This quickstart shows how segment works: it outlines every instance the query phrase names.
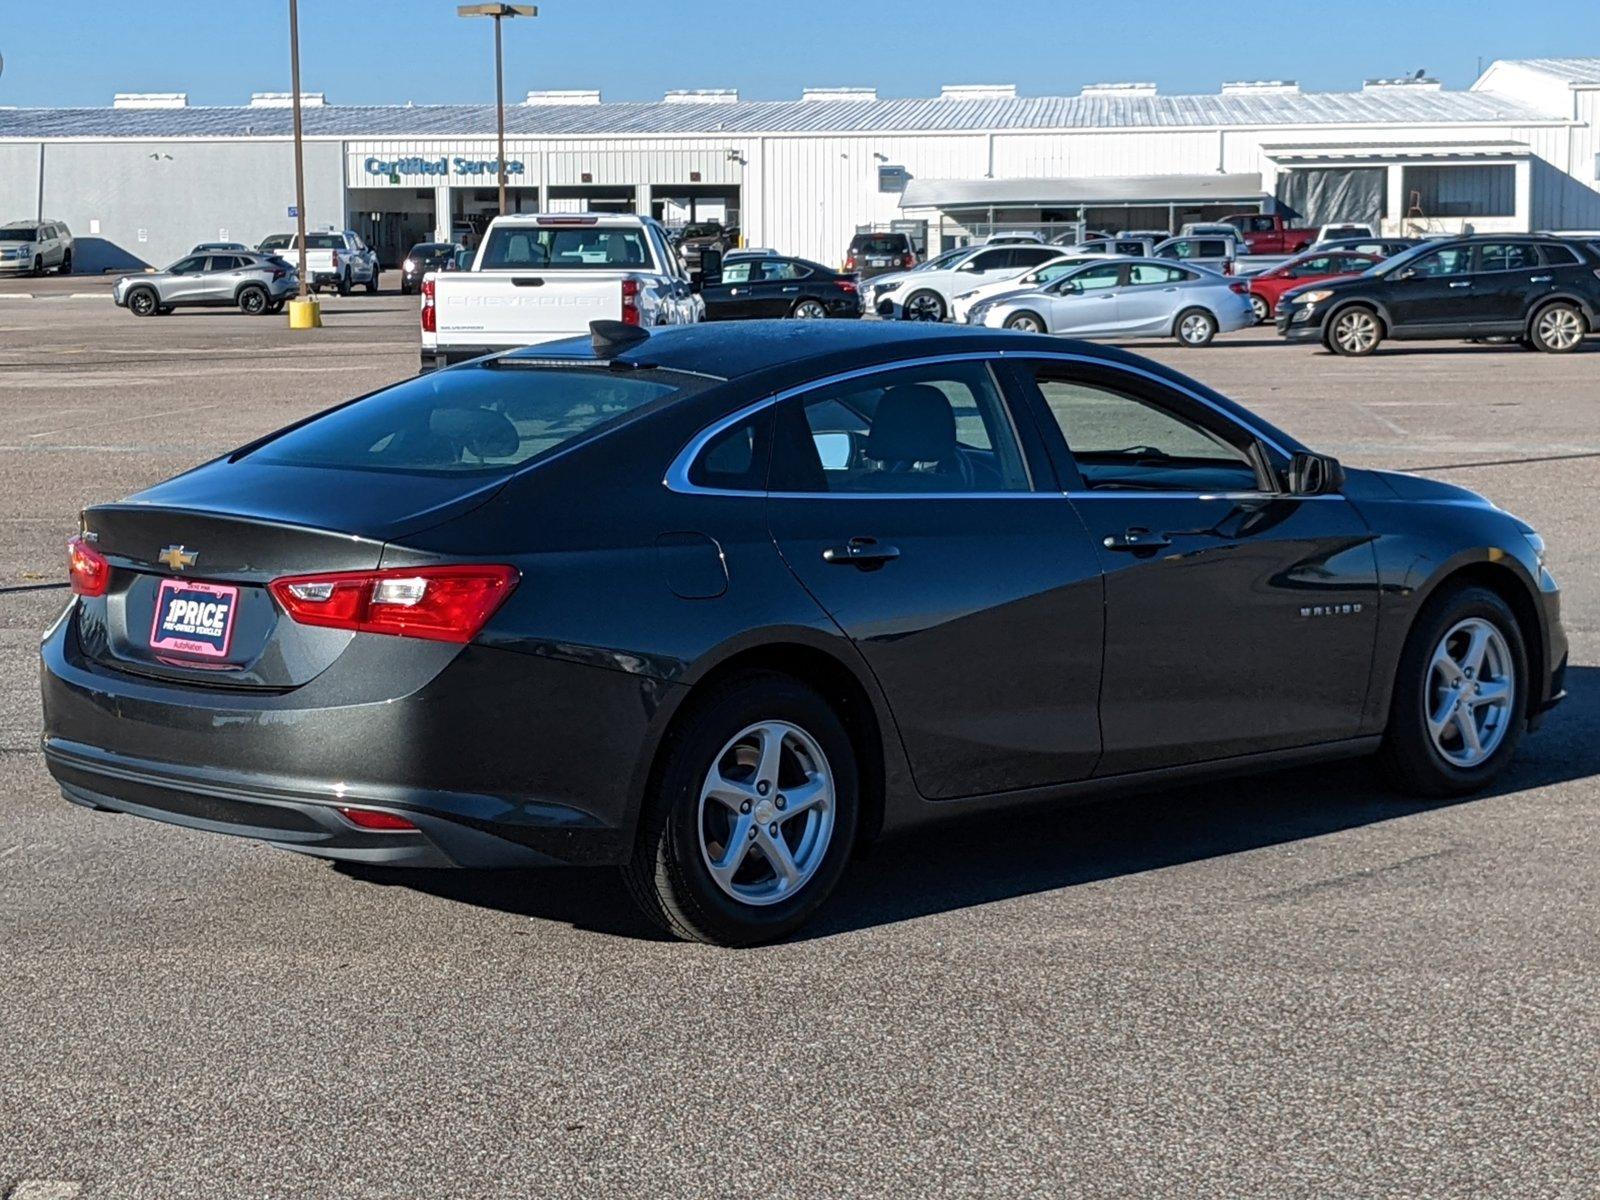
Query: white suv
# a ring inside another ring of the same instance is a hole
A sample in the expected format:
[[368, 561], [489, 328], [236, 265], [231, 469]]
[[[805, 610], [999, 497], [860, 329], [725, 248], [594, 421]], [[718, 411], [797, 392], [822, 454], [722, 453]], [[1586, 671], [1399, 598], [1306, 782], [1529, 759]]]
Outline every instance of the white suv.
[[16, 221], [0, 227], [0, 272], [28, 273], [38, 275], [52, 268], [66, 275], [72, 271], [73, 238], [66, 226], [58, 221]]
[[1003, 244], [972, 247], [966, 252], [948, 257], [942, 256], [910, 271], [880, 277], [873, 281], [873, 302], [876, 313], [885, 318], [932, 321], [945, 321], [951, 318], [955, 296], [994, 281], [1013, 278], [1061, 256], [1061, 248], [1036, 244]]

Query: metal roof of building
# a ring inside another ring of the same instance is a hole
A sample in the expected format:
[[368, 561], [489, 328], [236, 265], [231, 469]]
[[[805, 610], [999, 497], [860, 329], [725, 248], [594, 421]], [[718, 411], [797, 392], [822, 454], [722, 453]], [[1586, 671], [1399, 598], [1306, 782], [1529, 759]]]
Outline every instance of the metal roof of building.
[[[935, 98], [737, 102], [728, 104], [609, 103], [586, 105], [513, 105], [506, 109], [507, 134], [520, 137], [838, 133], [965, 132], [1024, 130], [1383, 124], [1527, 123], [1563, 119], [1493, 92], [1415, 90], [1399, 86], [1360, 92], [1167, 96], [1088, 96], [966, 100]], [[0, 138], [145, 138], [286, 137], [292, 133], [290, 109], [198, 106], [179, 108], [0, 108]], [[323, 138], [492, 136], [496, 130], [493, 105], [327, 106], [303, 110], [305, 136]]]
[[1553, 76], [1576, 86], [1600, 86], [1600, 58], [1541, 58], [1514, 60], [1515, 64], [1536, 71]]

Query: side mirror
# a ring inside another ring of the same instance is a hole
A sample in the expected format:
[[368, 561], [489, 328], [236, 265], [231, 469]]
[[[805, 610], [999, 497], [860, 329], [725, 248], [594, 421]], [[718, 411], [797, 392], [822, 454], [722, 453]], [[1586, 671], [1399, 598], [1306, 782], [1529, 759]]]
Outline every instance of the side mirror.
[[1405, 268], [1395, 276], [1396, 280], [1409, 280], [1417, 277], [1418, 273], [1414, 268]]
[[1292, 456], [1289, 470], [1288, 489], [1291, 495], [1312, 496], [1337, 492], [1345, 481], [1345, 472], [1338, 460], [1331, 456], [1307, 452], [1297, 452]]
[[715, 286], [721, 283], [723, 258], [723, 250], [720, 246], [708, 245], [702, 249], [700, 257], [700, 266], [699, 285], [703, 288], [709, 286]]

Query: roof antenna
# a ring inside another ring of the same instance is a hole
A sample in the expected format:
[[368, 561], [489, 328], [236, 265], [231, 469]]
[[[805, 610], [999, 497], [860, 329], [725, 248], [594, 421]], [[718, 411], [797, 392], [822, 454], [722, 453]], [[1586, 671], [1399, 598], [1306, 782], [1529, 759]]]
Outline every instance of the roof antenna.
[[596, 320], [589, 323], [593, 350], [597, 358], [609, 359], [648, 340], [650, 336], [648, 329], [614, 320]]

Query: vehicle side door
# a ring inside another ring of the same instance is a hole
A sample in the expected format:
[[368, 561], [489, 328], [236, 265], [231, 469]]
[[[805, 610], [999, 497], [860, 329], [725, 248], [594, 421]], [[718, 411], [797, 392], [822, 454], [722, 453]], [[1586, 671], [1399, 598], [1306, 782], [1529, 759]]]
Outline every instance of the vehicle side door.
[[1048, 291], [1050, 312], [1046, 314], [1049, 332], [1081, 336], [1116, 333], [1118, 329], [1118, 300], [1126, 275], [1124, 263], [1108, 262], [1083, 268], [1051, 285]]
[[787, 317], [802, 294], [805, 279], [811, 274], [810, 270], [789, 259], [763, 259], [756, 263], [756, 281], [754, 285], [754, 305], [755, 315], [768, 318], [780, 318]]
[[1467, 243], [1442, 247], [1385, 276], [1384, 300], [1391, 319], [1391, 335], [1402, 338], [1412, 334], [1428, 335], [1468, 328], [1474, 319], [1471, 294], [1474, 284], [1472, 273], [1472, 245]]
[[1094, 541], [1105, 576], [1105, 663], [1100, 710], [1105, 752], [1097, 774], [1117, 774], [1356, 737], [1366, 701], [1379, 611], [1373, 534], [1343, 495], [1293, 496], [1280, 486], [1287, 455], [1206, 399], [1127, 365], [1042, 358], [1016, 367], [1034, 396], [1036, 418], [1070, 483], [1068, 493]]
[[723, 263], [719, 282], [702, 287], [702, 295], [706, 308], [706, 320], [746, 319], [754, 314], [754, 260], [747, 259]]
[[1015, 266], [1016, 252], [1012, 247], [996, 247], [978, 253], [956, 268], [953, 290], [964, 291], [969, 287], [1009, 277], [1020, 272], [1020, 267]]
[[1125, 281], [1118, 294], [1117, 324], [1120, 331], [1130, 334], [1166, 335], [1170, 333], [1180, 302], [1180, 283], [1197, 278], [1194, 273], [1169, 263], [1151, 261], [1126, 264]]
[[1086, 778], [1099, 756], [1098, 708], [1102, 591], [1097, 554], [1040, 449], [1037, 429], [1015, 416], [986, 354], [860, 371], [778, 400], [767, 505], [771, 534], [793, 573], [861, 653], [887, 697], [919, 791], [935, 800], [1016, 790]]
[[206, 271], [208, 259], [207, 255], [190, 255], [169, 267], [165, 277], [157, 282], [163, 303], [195, 303], [201, 296], [206, 285]]
[[229, 254], [210, 254], [193, 299], [199, 303], [219, 305], [233, 303], [235, 289], [241, 280], [241, 261], [238, 256]]
[[1485, 241], [1477, 244], [1475, 266], [1472, 278], [1475, 321], [1481, 331], [1496, 333], [1520, 333], [1532, 308], [1538, 300], [1556, 290], [1554, 271], [1546, 268], [1535, 243], [1509, 239], [1502, 241]]
[[1280, 221], [1269, 215], [1254, 215], [1246, 218], [1245, 242], [1249, 252], [1256, 254], [1268, 254], [1283, 253], [1285, 244], [1285, 238]]

